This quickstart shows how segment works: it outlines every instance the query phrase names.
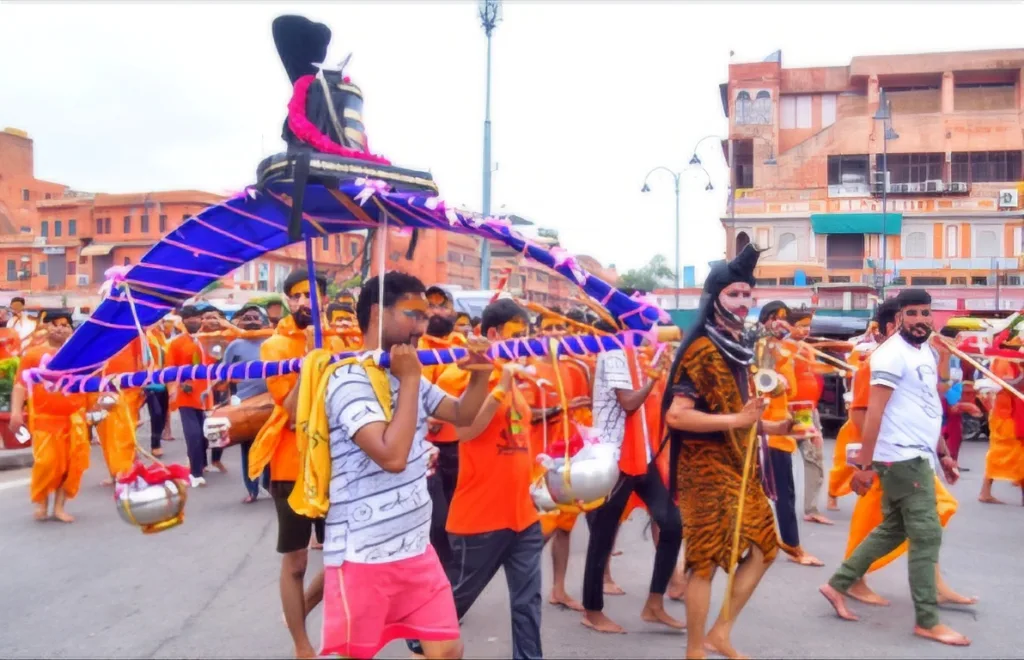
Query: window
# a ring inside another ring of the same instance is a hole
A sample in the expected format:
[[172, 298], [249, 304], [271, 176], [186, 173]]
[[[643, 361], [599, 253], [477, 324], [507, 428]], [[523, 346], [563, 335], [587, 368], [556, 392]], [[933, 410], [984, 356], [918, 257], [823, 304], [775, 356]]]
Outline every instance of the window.
[[997, 234], [995, 230], [987, 229], [978, 229], [975, 238], [975, 257], [986, 258], [999, 257], [999, 242]]
[[127, 266], [131, 265], [131, 261], [129, 257], [124, 257], [123, 261], [123, 265], [126, 266]]
[[56, 220], [54, 223], [54, 237], [62, 237], [62, 221]]
[[49, 236], [49, 222], [44, 220], [40, 225], [40, 236], [45, 237]]
[[16, 261], [12, 259], [7, 259], [7, 281], [17, 281], [17, 265]]
[[335, 243], [334, 252], [339, 255], [341, 254], [342, 250], [341, 236], [336, 234], [335, 237]]
[[954, 225], [948, 225], [945, 232], [946, 248], [946, 256], [950, 258], [955, 258], [959, 256], [959, 228]]
[[927, 235], [923, 232], [912, 232], [907, 234], [904, 240], [904, 246], [903, 253], [908, 258], [927, 258]]
[[68, 236], [77, 236], [77, 223], [76, 219], [68, 219]]
[[743, 251], [750, 242], [750, 238], [748, 233], [744, 231], [740, 231], [735, 238], [735, 254], [737, 255]]
[[829, 283], [851, 283], [851, 276], [840, 276], [834, 275], [829, 277]]
[[971, 285], [976, 286], [988, 286], [988, 278], [985, 276], [975, 276], [971, 278]]
[[798, 260], [798, 251], [795, 233], [787, 232], [781, 234], [778, 238], [778, 244], [776, 257], [777, 261], [794, 262]]
[[851, 186], [868, 184], [869, 158], [867, 154], [859, 154], [855, 155], [828, 155], [828, 185], [832, 186], [839, 185]]
[[773, 122], [773, 110], [771, 96], [768, 91], [760, 90], [756, 95], [752, 108], [752, 119], [751, 123], [762, 125], [771, 125]]
[[167, 229], [167, 224], [168, 216], [165, 214], [160, 214], [158, 218], [158, 229], [161, 234], [166, 233]]
[[38, 274], [42, 276], [47, 275], [47, 266], [48, 262], [45, 258], [39, 263]]
[[359, 242], [354, 240], [350, 242], [350, 253], [352, 257], [358, 256], [359, 252]]
[[123, 221], [123, 233], [127, 234], [131, 234], [131, 216], [124, 216]]
[[149, 217], [147, 214], [143, 214], [140, 218], [141, 232], [144, 234], [150, 231], [149, 221]]
[[109, 217], [104, 218], [104, 227], [103, 234], [111, 234], [112, 219]]
[[950, 280], [950, 284], [955, 286], [960, 285], [962, 286], [967, 284], [967, 277], [952, 277]]
[[73, 260], [68, 260], [66, 263], [66, 274], [69, 276], [75, 276], [77, 269], [77, 263]]
[[191, 216], [191, 214], [186, 213], [182, 215], [181, 222], [183, 223], [187, 221]]
[[770, 228], [758, 228], [756, 231], [757, 240], [756, 241], [756, 248], [764, 249], [770, 246]]
[[777, 286], [777, 278], [756, 278], [755, 280], [756, 286], [760, 287], [767, 286]]
[[44, 194], [44, 199], [46, 200], [50, 200], [51, 198], [51, 193], [48, 192]]
[[795, 278], [791, 277], [784, 277], [779, 279], [779, 286], [795, 286]]
[[821, 127], [825, 128], [835, 123], [836, 119], [837, 98], [837, 94], [823, 94], [821, 97]]
[[796, 102], [796, 128], [801, 129], [808, 129], [812, 128], [812, 97], [809, 95], [802, 95], [797, 97]]
[[808, 129], [812, 127], [811, 114], [812, 107], [811, 96], [807, 95], [782, 95], [780, 105], [780, 129]]
[[923, 276], [921, 277], [914, 277], [910, 278], [910, 284], [913, 286], [946, 286], [946, 279], [942, 277], [937, 277]]
[[753, 110], [751, 97], [747, 91], [740, 91], [737, 95], [735, 105], [735, 123], [738, 125], [745, 125], [753, 123]]
[[887, 168], [890, 173], [890, 184], [900, 184], [904, 183], [913, 184], [923, 183], [927, 181], [943, 179], [943, 167], [944, 155], [940, 153], [910, 153], [906, 154], [889, 154], [883, 158], [881, 154], [876, 155], [876, 163], [878, 170], [882, 171]]
[[807, 285], [811, 286], [813, 285], [822, 283], [822, 277], [807, 277], [806, 279]]
[[100, 235], [98, 234], [103, 234], [104, 222], [103, 218], [95, 218], [95, 234]]
[[994, 152], [959, 152], [951, 154], [951, 180], [955, 182], [1015, 182], [1021, 180], [1021, 151], [996, 151]]
[[322, 238], [322, 250], [326, 252], [327, 251], [329, 251], [329, 236], [325, 235]]
[[[241, 282], [252, 282], [253, 272], [253, 266], [251, 262], [243, 265], [239, 271], [240, 275]], [[239, 279], [237, 276], [235, 280]]]
[[269, 291], [269, 264], [262, 262], [258, 264], [257, 271], [258, 274], [257, 287], [258, 291]]
[[1024, 251], [1024, 227], [1015, 227], [1013, 230], [1013, 237], [1012, 256], [1020, 256]]
[[22, 189], [22, 200], [25, 201], [30, 201], [30, 193], [29, 189], [25, 188], [27, 189]]

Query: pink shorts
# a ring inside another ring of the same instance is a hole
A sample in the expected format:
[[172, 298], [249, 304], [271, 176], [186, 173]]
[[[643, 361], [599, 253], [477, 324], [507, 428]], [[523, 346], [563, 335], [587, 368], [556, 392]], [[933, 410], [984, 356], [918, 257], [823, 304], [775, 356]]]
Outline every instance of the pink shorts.
[[428, 545], [426, 552], [418, 556], [389, 563], [373, 564], [346, 562], [340, 567], [325, 567], [323, 607], [322, 655], [335, 654], [351, 658], [371, 658], [394, 639], [411, 639], [425, 641], [459, 640], [460, 631], [451, 587], [433, 547]]

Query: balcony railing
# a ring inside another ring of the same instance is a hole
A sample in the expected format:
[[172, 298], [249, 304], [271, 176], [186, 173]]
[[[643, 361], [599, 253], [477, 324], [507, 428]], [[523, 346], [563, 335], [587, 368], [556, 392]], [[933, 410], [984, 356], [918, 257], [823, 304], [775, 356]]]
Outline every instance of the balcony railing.
[[1016, 257], [974, 257], [972, 258], [950, 258], [940, 259], [918, 258], [908, 258], [888, 261], [888, 269], [907, 270], [950, 269], [957, 270], [1018, 270], [1018, 261]]

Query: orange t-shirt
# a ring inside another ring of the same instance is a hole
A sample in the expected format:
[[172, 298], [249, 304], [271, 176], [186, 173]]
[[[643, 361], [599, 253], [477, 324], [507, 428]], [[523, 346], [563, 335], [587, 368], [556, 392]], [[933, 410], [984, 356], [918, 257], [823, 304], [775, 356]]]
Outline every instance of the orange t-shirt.
[[[280, 321], [274, 334], [263, 342], [260, 347], [260, 361], [273, 362], [301, 358], [306, 354], [307, 342], [306, 332], [295, 327], [294, 316], [288, 316]], [[275, 481], [296, 481], [299, 473], [301, 458], [296, 442], [295, 433], [290, 424], [282, 428], [280, 438], [270, 462], [271, 478]], [[288, 375], [268, 377], [266, 382], [269, 393], [277, 406], [281, 406], [288, 395], [298, 382], [299, 373], [286, 374]], [[342, 338], [335, 336], [323, 337], [324, 347], [332, 353], [338, 353], [344, 351]]]
[[[446, 529], [449, 533], [465, 535], [478, 534], [505, 529], [521, 532], [539, 520], [530, 492], [534, 471], [534, 459], [530, 449], [530, 407], [525, 397], [518, 387], [513, 386], [505, 396], [485, 430], [478, 437], [459, 443], [459, 472], [457, 484], [450, 506]], [[496, 384], [501, 371], [496, 370], [491, 379], [492, 386]]]
[[871, 378], [870, 363], [866, 358], [858, 367], [853, 378], [853, 396], [850, 408], [853, 410], [867, 410], [870, 391], [870, 382]]
[[[447, 394], [453, 397], [458, 398], [462, 396], [468, 384], [470, 373], [454, 364], [441, 365], [441, 369], [431, 373], [434, 377], [431, 381]], [[437, 420], [431, 420], [430, 425], [439, 425], [439, 430], [435, 432], [429, 431], [426, 437], [428, 441], [438, 444], [452, 443], [458, 441], [457, 433], [454, 424]], [[427, 371], [431, 367], [424, 367], [424, 375], [427, 376]]]
[[[67, 394], [47, 391], [43, 383], [36, 383], [29, 394], [31, 398], [31, 410], [36, 414], [62, 416], [68, 416], [85, 408], [87, 404], [87, 394]], [[29, 369], [39, 367], [44, 356], [48, 354], [55, 355], [58, 349], [46, 344], [29, 347], [21, 357], [15, 383], [23, 383], [23, 373]], [[27, 422], [31, 425], [31, 419]]]
[[[168, 345], [165, 360], [166, 366], [185, 367], [202, 364], [210, 365], [217, 361], [210, 355], [202, 353], [196, 340], [190, 334], [182, 334], [173, 338]], [[177, 408], [211, 409], [213, 404], [213, 396], [202, 397], [209, 384], [209, 380], [191, 380], [177, 385], [177, 392], [174, 402]], [[107, 369], [111, 370], [111, 364], [120, 357], [116, 356], [107, 364]], [[191, 391], [187, 392], [182, 388], [189, 384]]]

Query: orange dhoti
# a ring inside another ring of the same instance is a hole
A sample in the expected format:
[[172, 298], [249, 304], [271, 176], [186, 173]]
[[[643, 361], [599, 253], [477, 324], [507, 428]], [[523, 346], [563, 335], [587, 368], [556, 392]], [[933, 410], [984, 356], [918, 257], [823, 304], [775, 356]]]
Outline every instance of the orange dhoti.
[[114, 477], [131, 469], [136, 456], [136, 433], [143, 396], [142, 390], [136, 389], [122, 391], [117, 397], [116, 403], [103, 420], [95, 426], [109, 473]]
[[997, 395], [996, 403], [989, 417], [989, 448], [986, 454], [984, 478], [1008, 481], [1018, 485], [1024, 482], [1024, 444], [1017, 434], [1011, 408], [1013, 404], [1009, 393], [1001, 392]]
[[[882, 500], [883, 494], [879, 479], [875, 479], [867, 493], [863, 496], [859, 497], [852, 514], [845, 559], [849, 559], [855, 549], [883, 521]], [[936, 503], [940, 523], [944, 529], [957, 510], [958, 502], [944, 486], [937, 475], [935, 479]], [[887, 565], [907, 551], [909, 544], [905, 541], [892, 552], [874, 562], [867, 572], [873, 572]]]
[[838, 498], [848, 495], [853, 492], [851, 486], [852, 478], [856, 470], [847, 462], [847, 446], [852, 443], [860, 443], [860, 435], [858, 429], [851, 420], [847, 420], [842, 426], [837, 436], [833, 452], [833, 462], [829, 474], [828, 493], [829, 497]]
[[32, 503], [45, 503], [50, 495], [60, 491], [68, 498], [74, 498], [78, 493], [83, 475], [89, 464], [90, 455], [89, 430], [83, 412], [79, 411], [70, 415], [36, 414], [29, 413], [28, 426], [32, 439], [33, 464], [30, 482], [30, 495]]

